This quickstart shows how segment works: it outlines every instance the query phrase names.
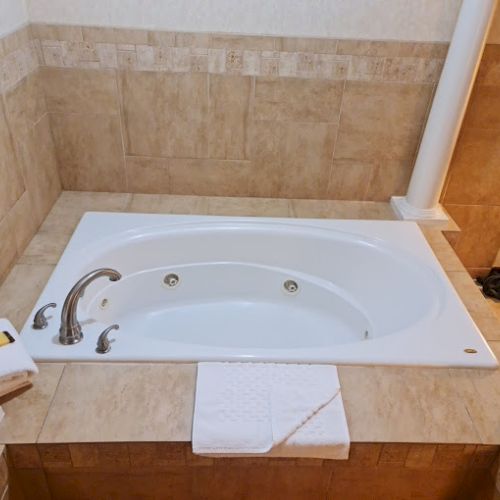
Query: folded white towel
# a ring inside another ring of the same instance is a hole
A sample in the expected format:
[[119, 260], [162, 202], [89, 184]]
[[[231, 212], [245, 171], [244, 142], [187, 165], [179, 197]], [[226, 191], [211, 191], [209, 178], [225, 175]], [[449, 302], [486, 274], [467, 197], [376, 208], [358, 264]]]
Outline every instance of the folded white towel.
[[0, 319], [0, 331], [7, 331], [16, 341], [0, 348], [0, 397], [5, 395], [29, 384], [33, 375], [38, 373], [38, 369], [34, 362], [25, 349], [17, 332], [11, 323], [5, 319]]
[[348, 458], [350, 440], [342, 400], [336, 366], [326, 365], [305, 365], [258, 363], [198, 363], [198, 370], [192, 440], [193, 452], [198, 454], [241, 455], [265, 454], [269, 456], [344, 459]]

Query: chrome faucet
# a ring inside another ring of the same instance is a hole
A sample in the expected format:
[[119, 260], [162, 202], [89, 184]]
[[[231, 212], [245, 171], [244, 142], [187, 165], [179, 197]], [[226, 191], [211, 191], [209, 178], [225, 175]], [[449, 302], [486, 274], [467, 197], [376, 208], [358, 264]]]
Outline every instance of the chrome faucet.
[[118, 271], [108, 268], [102, 268], [90, 272], [81, 278], [73, 287], [68, 294], [64, 303], [61, 315], [61, 325], [59, 331], [59, 340], [61, 344], [66, 345], [77, 344], [83, 337], [82, 328], [77, 318], [77, 307], [79, 299], [82, 297], [85, 290], [92, 282], [101, 277], [107, 277], [112, 281], [116, 281], [120, 280], [122, 276]]

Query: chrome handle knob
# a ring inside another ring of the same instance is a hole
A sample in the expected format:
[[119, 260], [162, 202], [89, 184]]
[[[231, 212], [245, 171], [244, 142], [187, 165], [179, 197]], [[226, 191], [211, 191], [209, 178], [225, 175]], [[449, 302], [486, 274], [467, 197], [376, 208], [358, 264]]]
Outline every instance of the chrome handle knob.
[[96, 352], [100, 354], [104, 354], [110, 351], [111, 347], [110, 342], [108, 338], [108, 334], [113, 330], [119, 330], [119, 324], [114, 324], [104, 330], [100, 335], [97, 342]]
[[45, 311], [49, 308], [53, 308], [57, 307], [57, 303], [49, 303], [38, 310], [34, 317], [33, 326], [32, 324], [33, 329], [39, 330], [44, 329], [48, 326], [48, 322], [46, 317], [45, 316]]

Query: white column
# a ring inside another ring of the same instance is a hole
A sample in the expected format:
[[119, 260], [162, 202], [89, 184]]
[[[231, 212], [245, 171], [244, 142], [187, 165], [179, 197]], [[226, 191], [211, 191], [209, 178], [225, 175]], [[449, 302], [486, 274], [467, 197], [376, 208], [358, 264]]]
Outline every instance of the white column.
[[427, 122], [406, 197], [392, 197], [391, 203], [396, 213], [401, 219], [416, 220], [448, 220], [440, 205], [439, 200], [456, 143], [485, 44], [488, 31], [495, 9], [497, 0], [463, 0], [463, 2]]

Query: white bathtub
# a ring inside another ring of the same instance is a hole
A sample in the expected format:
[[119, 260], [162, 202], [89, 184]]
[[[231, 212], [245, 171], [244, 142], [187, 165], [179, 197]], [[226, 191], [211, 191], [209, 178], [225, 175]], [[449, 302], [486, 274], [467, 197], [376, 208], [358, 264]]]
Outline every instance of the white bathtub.
[[[29, 351], [38, 361], [159, 361], [242, 360], [317, 363], [497, 367], [497, 361], [461, 302], [416, 224], [410, 222], [278, 219], [95, 213], [87, 213], [82, 219], [22, 332]], [[57, 343], [61, 309], [68, 292], [76, 281], [90, 270], [108, 266], [119, 271], [124, 278], [116, 282], [101, 278], [90, 285], [79, 304], [78, 317], [83, 327], [84, 339], [76, 345], [64, 346]], [[49, 302], [57, 302], [45, 330], [34, 330], [31, 325], [35, 310]], [[95, 353], [96, 341], [101, 331], [115, 322], [120, 325], [120, 330], [111, 332], [112, 350], [104, 355]], [[172, 272], [180, 277], [179, 285], [171, 288], [164, 283], [164, 277]], [[294, 294], [286, 290], [284, 284], [289, 279], [299, 286]]]

